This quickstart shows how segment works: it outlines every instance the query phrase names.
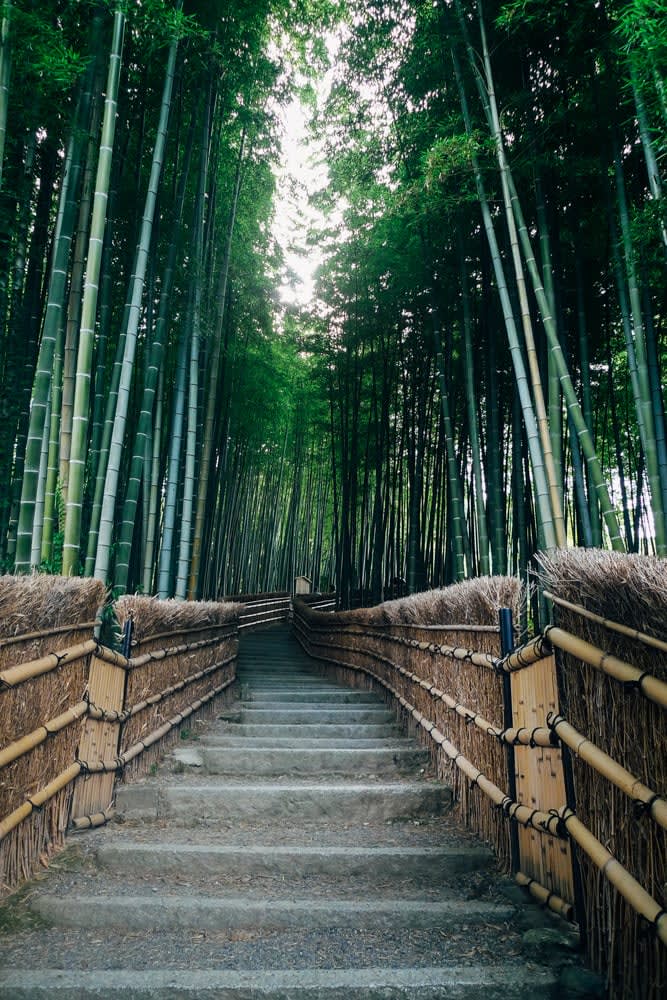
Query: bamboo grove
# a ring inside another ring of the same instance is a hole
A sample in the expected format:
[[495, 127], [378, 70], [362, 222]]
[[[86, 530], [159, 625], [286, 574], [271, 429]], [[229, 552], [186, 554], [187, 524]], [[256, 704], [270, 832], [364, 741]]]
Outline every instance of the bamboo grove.
[[666, 148], [667, 7], [661, 2], [576, 3], [384, 0], [363, 5], [343, 31], [329, 101], [319, 118], [319, 133], [328, 157], [331, 183], [322, 196], [324, 206], [344, 205], [340, 225], [327, 233], [328, 257], [322, 274], [319, 343], [329, 373], [338, 509], [338, 580], [346, 599], [357, 588], [377, 602], [393, 577], [405, 578], [409, 592], [478, 574], [525, 571], [533, 551], [575, 544], [666, 553], [667, 473], [664, 412], [666, 216], [660, 177]]
[[306, 2], [207, 3], [154, 0], [146, 2], [26, 2], [4, 3], [1, 54], [3, 159], [0, 308], [2, 312], [0, 466], [2, 559], [7, 570], [82, 573], [112, 583], [118, 592], [136, 589], [181, 597], [284, 586], [295, 566], [323, 549], [322, 526], [327, 497], [308, 370], [289, 323], [277, 336], [276, 288], [284, 265], [271, 231], [280, 108], [294, 88], [294, 67], [318, 59], [307, 33], [325, 17]]
[[[535, 551], [573, 544], [667, 554], [667, 454], [664, 401], [667, 217], [662, 188], [667, 140], [667, 8], [664, 0], [367, 0], [248, 0], [232, 4], [194, 0], [3, 0], [0, 41], [0, 557], [4, 571], [85, 573], [123, 590], [205, 598], [286, 588], [297, 573], [339, 592], [341, 603], [370, 602], [475, 575], [525, 573]], [[273, 230], [282, 110], [298, 91], [312, 111], [312, 141], [326, 167], [326, 184], [313, 196], [311, 241], [323, 258], [315, 301], [307, 308], [287, 307], [278, 296], [287, 267]]]

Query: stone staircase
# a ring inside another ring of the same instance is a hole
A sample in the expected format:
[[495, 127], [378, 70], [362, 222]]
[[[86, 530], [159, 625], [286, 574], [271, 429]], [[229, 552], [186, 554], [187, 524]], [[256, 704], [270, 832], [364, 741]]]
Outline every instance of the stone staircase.
[[393, 715], [377, 695], [339, 687], [318, 676], [286, 628], [276, 627], [243, 636], [239, 663], [240, 701], [214, 722], [189, 735], [151, 777], [120, 787], [117, 802], [118, 822], [73, 838], [67, 851], [0, 912], [0, 1000], [119, 998], [123, 1000], [213, 1000], [368, 1000], [585, 996], [579, 991], [569, 992], [552, 964], [527, 960], [521, 936], [533, 923], [554, 934], [552, 920], [521, 898], [517, 889], [494, 874], [490, 852], [457, 826], [449, 814], [450, 790], [429, 775], [428, 755], [398, 729]]

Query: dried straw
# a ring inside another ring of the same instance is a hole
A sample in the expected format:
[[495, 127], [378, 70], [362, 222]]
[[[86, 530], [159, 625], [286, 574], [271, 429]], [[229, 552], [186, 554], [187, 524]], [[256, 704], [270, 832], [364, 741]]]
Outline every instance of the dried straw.
[[[573, 655], [561, 653], [561, 715], [582, 735], [641, 783], [663, 795], [667, 787], [667, 728], [664, 709]], [[542, 583], [558, 598], [585, 608], [596, 615], [663, 640], [667, 639], [667, 560], [612, 552], [572, 549], [540, 556]], [[646, 927], [629, 904], [612, 888], [594, 864], [579, 852], [586, 898], [590, 956], [595, 966], [606, 974], [610, 984], [610, 1000], [632, 1000], [636, 997], [658, 1000], [667, 990], [667, 950], [646, 934]], [[663, 908], [667, 909], [667, 832], [653, 821], [649, 812], [577, 756], [573, 763], [577, 817]], [[554, 617], [559, 626], [592, 645], [660, 679], [667, 680], [667, 660], [662, 652], [579, 614], [574, 607], [555, 606]]]
[[[29, 576], [0, 576], [0, 670], [4, 670], [14, 665], [38, 659], [92, 637], [92, 628], [89, 623], [94, 621], [107, 596], [104, 584], [98, 580], [42, 575]], [[70, 626], [69, 630], [62, 631], [64, 626]], [[24, 635], [24, 641], [15, 640]]]
[[153, 635], [190, 630], [235, 623], [241, 610], [240, 606], [234, 603], [179, 601], [174, 599], [166, 600], [140, 595], [125, 595], [115, 602], [115, 612], [122, 628], [130, 617], [133, 621], [133, 634], [136, 642], [141, 643]]

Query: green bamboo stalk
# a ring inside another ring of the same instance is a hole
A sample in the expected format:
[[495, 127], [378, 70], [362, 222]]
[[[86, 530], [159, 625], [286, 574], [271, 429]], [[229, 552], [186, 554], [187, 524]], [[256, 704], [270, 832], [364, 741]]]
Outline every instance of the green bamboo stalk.
[[[118, 485], [129, 403], [144, 287], [159, 187], [163, 167], [178, 45], [178, 40], [174, 39], [170, 47], [164, 81], [160, 114], [134, 267], [132, 276], [124, 344], [123, 358], [104, 488], [94, 572], [94, 577], [105, 581], [108, 577]], [[116, 562], [115, 585], [122, 593], [126, 587], [129, 568], [130, 545], [119, 550]], [[182, 6], [179, 0], [175, 8]]]
[[66, 508], [63, 556], [63, 575], [72, 575], [78, 572], [79, 560], [81, 519], [83, 503], [89, 417], [89, 406], [97, 299], [114, 140], [125, 21], [123, 9], [117, 8], [115, 12], [98, 164], [81, 317], [81, 325], [78, 352], [68, 496]]
[[[557, 547], [558, 538], [553, 521], [553, 514], [540, 439], [512, 306], [500, 253], [477, 154], [473, 150], [471, 157], [480, 207], [501, 305], [527, 437], [534, 482], [538, 518], [545, 545], [547, 549]], [[472, 137], [473, 131], [457, 51], [452, 47], [452, 55], [464, 121], [467, 134]]]
[[54, 248], [50, 272], [45, 315], [34, 381], [25, 456], [16, 544], [15, 573], [28, 573], [31, 567], [32, 539], [35, 501], [37, 492], [43, 433], [48, 396], [51, 384], [54, 355], [58, 335], [63, 322], [69, 256], [77, 210], [78, 191], [82, 172], [82, 156], [87, 137], [86, 131], [91, 99], [92, 76], [89, 72], [84, 78], [79, 94], [66, 156], [54, 237]]
[[0, 28], [0, 188], [2, 187], [4, 156], [6, 140], [9, 99], [9, 87], [11, 72], [11, 27], [12, 5], [11, 0], [4, 0]]

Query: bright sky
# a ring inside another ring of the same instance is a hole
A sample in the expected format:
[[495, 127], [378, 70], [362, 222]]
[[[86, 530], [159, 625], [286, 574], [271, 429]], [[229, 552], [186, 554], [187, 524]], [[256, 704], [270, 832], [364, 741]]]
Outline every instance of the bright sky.
[[307, 113], [297, 97], [289, 106], [281, 110], [284, 128], [282, 164], [276, 169], [277, 187], [276, 210], [273, 232], [284, 253], [287, 267], [295, 274], [295, 284], [285, 283], [280, 287], [281, 300], [287, 304], [308, 305], [314, 296], [314, 273], [322, 258], [316, 247], [307, 246], [306, 240], [311, 223], [316, 223], [320, 217], [309, 204], [309, 196], [326, 184], [327, 176], [326, 165], [318, 160], [318, 152], [309, 140], [307, 129]]

